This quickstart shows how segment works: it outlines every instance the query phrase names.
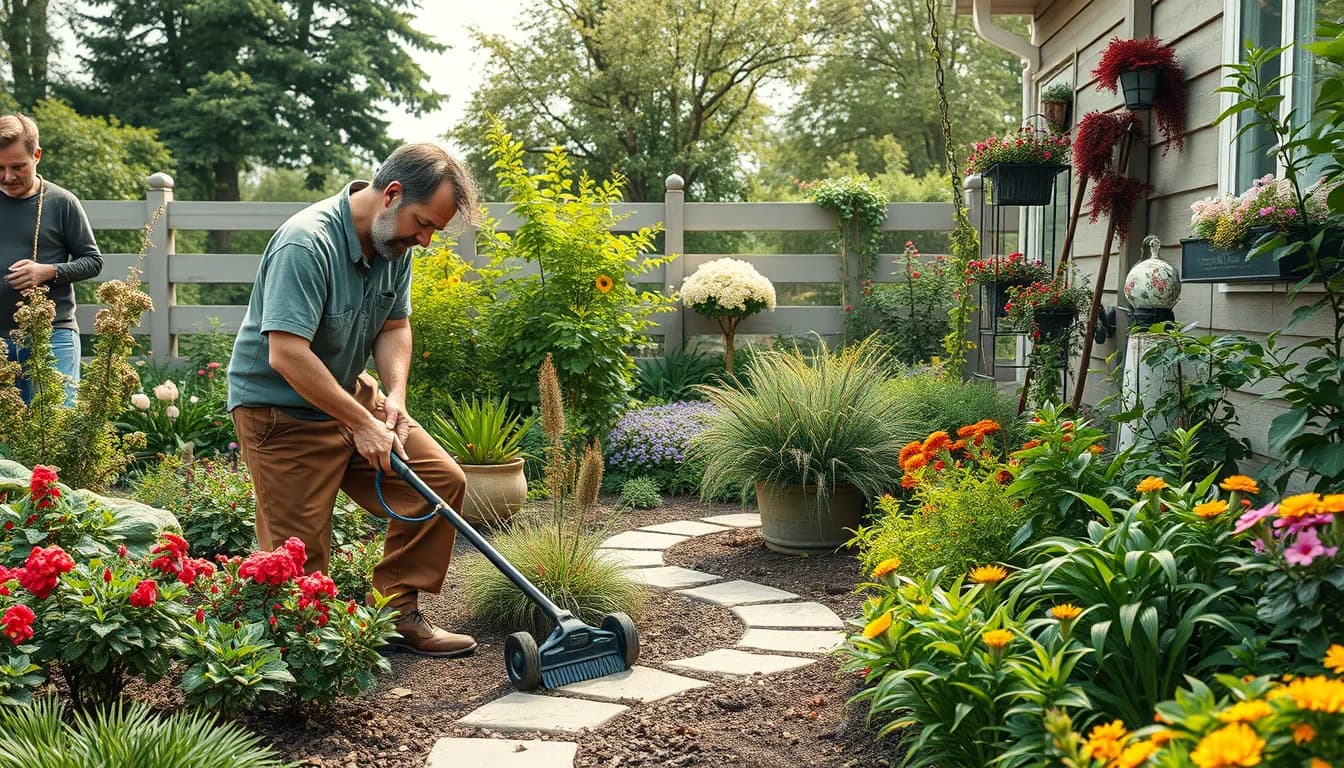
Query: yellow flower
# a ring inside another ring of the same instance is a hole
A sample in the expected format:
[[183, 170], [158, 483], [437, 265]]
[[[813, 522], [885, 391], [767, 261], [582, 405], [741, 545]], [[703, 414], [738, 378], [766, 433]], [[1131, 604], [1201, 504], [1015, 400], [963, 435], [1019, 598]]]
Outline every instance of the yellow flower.
[[1344, 712], [1344, 680], [1327, 678], [1322, 676], [1307, 678], [1299, 678], [1294, 680], [1285, 687], [1286, 694], [1292, 698], [1299, 709], [1332, 713]]
[[1088, 450], [1095, 455], [1100, 455], [1104, 450], [1103, 446], [1098, 444], [1093, 444], [1095, 445], [1089, 446]]
[[612, 278], [606, 275], [599, 275], [595, 281], [595, 286], [600, 292], [605, 293], [612, 289], [614, 283]]
[[865, 626], [862, 633], [865, 638], [870, 639], [876, 638], [886, 632], [890, 627], [892, 623], [892, 615], [889, 610], [870, 622]]
[[1007, 577], [1007, 571], [1003, 567], [996, 565], [986, 565], [984, 566], [979, 566], [971, 570], [970, 577], [974, 582], [984, 584], [997, 584]]
[[430, 351], [426, 350], [422, 352], [422, 358], [427, 359], [430, 357]]
[[1303, 744], [1311, 742], [1316, 737], [1317, 733], [1316, 729], [1311, 725], [1307, 723], [1296, 723], [1293, 727], [1293, 739], [1296, 744]]
[[988, 631], [982, 634], [982, 639], [987, 646], [995, 651], [1000, 650], [1008, 645], [1015, 637], [1011, 631], [1003, 629], [997, 629]]
[[1128, 732], [1122, 721], [1117, 719], [1107, 724], [1095, 726], [1088, 735], [1089, 740], [1107, 740], [1118, 741], [1124, 739]]
[[901, 561], [898, 557], [893, 557], [881, 561], [874, 569], [872, 573], [872, 578], [877, 579], [882, 577], [898, 569]]
[[1154, 476], [1150, 476], [1139, 482], [1136, 489], [1140, 493], [1156, 492], [1168, 488], [1166, 482], [1162, 479]]
[[1175, 738], [1176, 732], [1170, 729], [1164, 729], [1155, 733], [1151, 737], [1151, 741], [1155, 746], [1160, 747], [1166, 746], [1169, 742]]
[[1248, 725], [1238, 722], [1224, 727], [1205, 736], [1190, 755], [1192, 761], [1200, 768], [1218, 768], [1260, 765], [1265, 741]]
[[1158, 747], [1150, 741], [1139, 741], [1124, 748], [1115, 764], [1116, 768], [1136, 768], [1142, 764], [1157, 751]]
[[1066, 603], [1053, 606], [1050, 612], [1052, 617], [1061, 621], [1076, 619], [1081, 614], [1083, 609], [1076, 605], [1071, 603]]
[[461, 278], [456, 275], [448, 277], [445, 284], [449, 287], [455, 287], [461, 282]]
[[1285, 518], [1294, 518], [1323, 512], [1323, 501], [1321, 495], [1314, 493], [1304, 493], [1285, 498], [1280, 503], [1278, 515]]
[[1344, 512], [1344, 494], [1328, 494], [1323, 497], [1322, 502], [1323, 511], [1329, 513], [1336, 514]]
[[1327, 651], [1324, 660], [1324, 666], [1328, 669], [1340, 675], [1344, 675], [1344, 645], [1336, 644], [1332, 644]]
[[1253, 495], [1259, 493], [1259, 489], [1257, 483], [1252, 478], [1242, 475], [1233, 475], [1224, 479], [1218, 486], [1223, 490], [1229, 492], [1240, 492]]
[[1228, 508], [1228, 502], [1224, 500], [1215, 500], [1196, 505], [1193, 510], [1195, 514], [1203, 518], [1213, 518], [1225, 512]]
[[1217, 715], [1219, 720], [1226, 723], [1239, 722], [1254, 722], [1272, 714], [1273, 710], [1269, 704], [1262, 700], [1240, 701]]
[[1123, 751], [1120, 742], [1126, 737], [1127, 731], [1122, 721], [1115, 720], [1108, 724], [1097, 726], [1093, 728], [1083, 749], [1083, 756], [1093, 759], [1107, 761], [1119, 760]]
[[1312, 758], [1309, 764], [1309, 768], [1332, 768], [1332, 764], [1318, 757], [1312, 757]]

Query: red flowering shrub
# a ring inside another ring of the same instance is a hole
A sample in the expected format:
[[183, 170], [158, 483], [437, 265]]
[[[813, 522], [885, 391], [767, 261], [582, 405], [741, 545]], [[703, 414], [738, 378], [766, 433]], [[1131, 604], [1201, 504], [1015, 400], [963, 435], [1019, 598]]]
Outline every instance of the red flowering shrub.
[[40, 600], [45, 600], [56, 586], [59, 576], [72, 570], [75, 565], [74, 560], [57, 545], [49, 548], [34, 547], [24, 565], [17, 575], [20, 584]]
[[1014, 135], [1002, 138], [993, 135], [987, 140], [975, 143], [968, 159], [968, 173], [984, 173], [990, 166], [1000, 163], [1061, 164], [1067, 160], [1069, 148], [1069, 139], [1067, 135], [1022, 128]]
[[1097, 77], [1099, 86], [1111, 93], [1118, 92], [1120, 73], [1145, 68], [1151, 68], [1160, 71], [1152, 111], [1159, 129], [1167, 143], [1179, 151], [1183, 150], [1187, 106], [1185, 74], [1172, 48], [1162, 44], [1158, 38], [1127, 39], [1113, 38], [1104, 51], [1093, 74]]
[[0, 624], [3, 628], [0, 632], [10, 639], [16, 646], [32, 638], [34, 634], [32, 625], [36, 617], [34, 613], [28, 606], [21, 604], [16, 604], [9, 607], [0, 618]]
[[239, 577], [249, 579], [259, 584], [281, 585], [303, 574], [303, 567], [306, 560], [306, 552], [303, 542], [291, 536], [280, 548], [270, 552], [255, 552], [242, 561], [238, 571]]
[[147, 608], [151, 607], [156, 603], [158, 596], [158, 585], [153, 579], [146, 579], [139, 582], [132, 592], [129, 598], [129, 603], [133, 606], [139, 608]]
[[965, 272], [967, 284], [977, 283], [1025, 284], [1048, 279], [1051, 273], [1049, 267], [1040, 261], [1026, 259], [1023, 253], [1015, 252], [1006, 256], [994, 256], [984, 259], [976, 259], [969, 261]]

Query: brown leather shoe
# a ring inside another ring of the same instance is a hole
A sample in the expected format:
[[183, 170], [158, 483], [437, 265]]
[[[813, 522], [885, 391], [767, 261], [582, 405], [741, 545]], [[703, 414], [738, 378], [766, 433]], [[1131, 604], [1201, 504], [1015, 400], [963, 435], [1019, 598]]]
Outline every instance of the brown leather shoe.
[[477, 643], [471, 636], [449, 632], [430, 623], [418, 609], [411, 608], [401, 616], [394, 628], [402, 637], [388, 639], [389, 648], [433, 657], [446, 658], [469, 656], [477, 649]]

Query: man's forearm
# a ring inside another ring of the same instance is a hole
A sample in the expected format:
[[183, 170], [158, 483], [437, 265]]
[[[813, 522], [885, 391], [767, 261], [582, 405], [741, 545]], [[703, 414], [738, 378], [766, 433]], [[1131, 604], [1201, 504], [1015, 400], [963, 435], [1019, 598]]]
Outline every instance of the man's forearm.
[[387, 395], [404, 401], [406, 391], [412, 348], [412, 331], [408, 321], [393, 321], [384, 327], [374, 341], [373, 357], [383, 389]]
[[272, 332], [270, 336], [270, 364], [304, 400], [331, 416], [343, 425], [352, 430], [363, 421], [372, 418], [371, 414], [349, 393], [344, 390], [302, 337]]

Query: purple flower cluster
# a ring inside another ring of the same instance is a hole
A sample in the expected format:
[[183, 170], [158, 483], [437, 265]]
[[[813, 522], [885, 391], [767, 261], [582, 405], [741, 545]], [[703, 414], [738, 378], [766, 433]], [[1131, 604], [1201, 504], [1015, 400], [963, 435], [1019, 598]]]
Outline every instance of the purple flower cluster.
[[667, 405], [647, 407], [628, 411], [619, 421], [608, 437], [606, 450], [609, 467], [623, 470], [639, 470], [676, 469], [684, 462], [691, 438], [705, 428], [703, 417], [714, 411], [714, 406], [704, 402], [677, 402]]

